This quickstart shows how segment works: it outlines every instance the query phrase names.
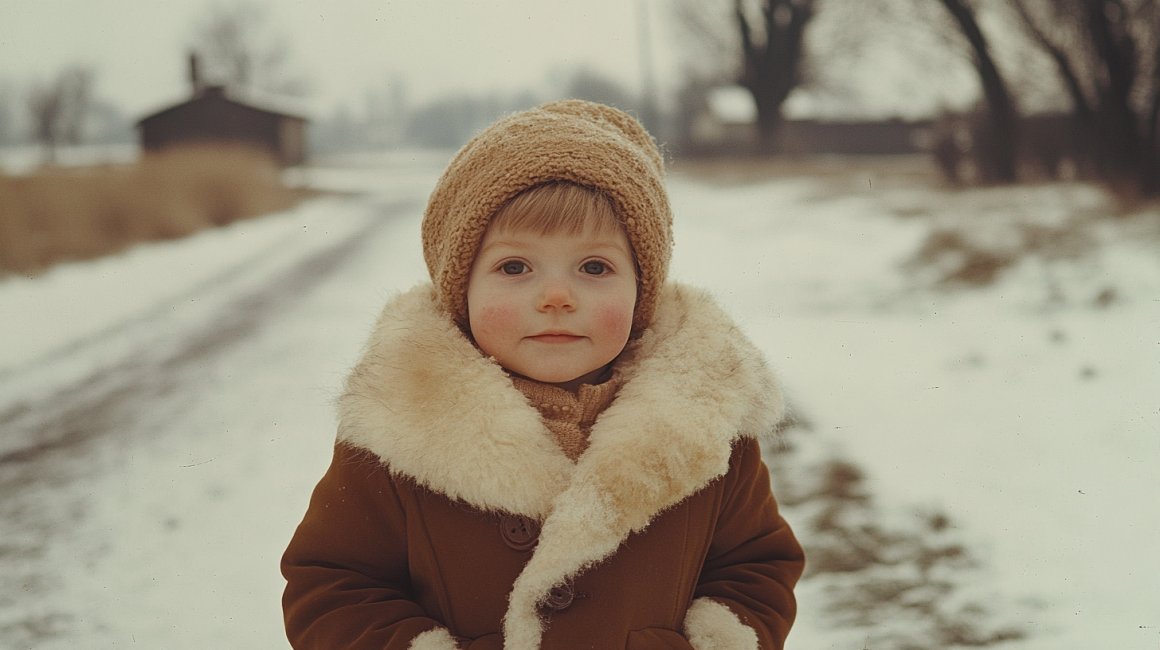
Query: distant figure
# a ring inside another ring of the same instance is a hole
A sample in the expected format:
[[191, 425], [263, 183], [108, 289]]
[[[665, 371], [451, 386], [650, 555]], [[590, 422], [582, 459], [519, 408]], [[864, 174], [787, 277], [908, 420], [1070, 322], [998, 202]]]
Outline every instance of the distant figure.
[[422, 224], [423, 253], [432, 280], [388, 302], [339, 402], [339, 432], [331, 463], [283, 557], [285, 629], [294, 648], [493, 649], [648, 648], [749, 650], [782, 648], [796, 612], [793, 588], [803, 570], [803, 550], [777, 509], [757, 438], [772, 432], [784, 412], [781, 393], [761, 355], [705, 292], [666, 281], [672, 243], [671, 215], [660, 153], [648, 132], [630, 115], [602, 105], [569, 99], [500, 119], [457, 153], [432, 193]]

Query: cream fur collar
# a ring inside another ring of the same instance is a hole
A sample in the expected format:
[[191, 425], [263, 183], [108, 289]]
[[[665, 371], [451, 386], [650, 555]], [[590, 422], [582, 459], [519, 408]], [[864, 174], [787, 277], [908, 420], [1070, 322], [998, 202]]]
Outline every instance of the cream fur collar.
[[543, 521], [538, 547], [514, 586], [505, 623], [506, 648], [538, 648], [541, 631], [535, 607], [553, 587], [612, 554], [631, 533], [644, 529], [658, 513], [680, 502], [726, 472], [734, 440], [769, 433], [784, 414], [781, 393], [761, 355], [705, 292], [671, 283], [663, 289], [652, 326], [626, 350], [617, 364], [625, 380], [615, 400], [592, 427], [588, 451], [574, 464], [563, 454], [531, 405], [495, 361], [484, 357], [436, 305], [433, 288], [426, 284], [394, 298], [383, 310], [362, 358], [352, 372], [339, 403], [339, 440], [372, 451], [392, 470], [432, 490], [484, 510], [510, 512]]

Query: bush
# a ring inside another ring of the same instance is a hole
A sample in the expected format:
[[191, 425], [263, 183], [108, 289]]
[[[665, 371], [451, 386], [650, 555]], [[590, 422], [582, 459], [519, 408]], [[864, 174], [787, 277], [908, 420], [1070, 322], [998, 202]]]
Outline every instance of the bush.
[[243, 147], [206, 145], [176, 148], [145, 156], [135, 165], [76, 168], [48, 168], [32, 175], [12, 177], [0, 175], [0, 271], [35, 273], [61, 261], [90, 258], [114, 252], [138, 242], [182, 237], [208, 227], [225, 225], [236, 220], [285, 209], [295, 201], [295, 193], [281, 183], [278, 165], [264, 153]]

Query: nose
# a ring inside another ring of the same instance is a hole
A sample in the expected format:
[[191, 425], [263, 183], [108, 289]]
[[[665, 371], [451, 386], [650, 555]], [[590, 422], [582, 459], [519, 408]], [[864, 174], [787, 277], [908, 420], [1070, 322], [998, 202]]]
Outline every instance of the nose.
[[554, 279], [546, 281], [542, 287], [538, 301], [540, 311], [546, 311], [557, 310], [570, 311], [575, 308], [575, 297], [571, 286], [565, 281]]

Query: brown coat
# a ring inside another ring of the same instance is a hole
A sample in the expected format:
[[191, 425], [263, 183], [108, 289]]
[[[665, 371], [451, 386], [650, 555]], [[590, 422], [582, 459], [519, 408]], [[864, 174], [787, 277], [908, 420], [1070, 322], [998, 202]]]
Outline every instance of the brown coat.
[[437, 310], [431, 287], [421, 287], [393, 300], [385, 309], [340, 402], [339, 438], [334, 458], [284, 556], [286, 632], [295, 648], [411, 648], [415, 650], [577, 648], [736, 650], [781, 648], [796, 611], [792, 589], [803, 568], [802, 550], [778, 511], [756, 440], [783, 416], [780, 393], [758, 352], [705, 294], [673, 284], [664, 289], [652, 327], [617, 362], [625, 380], [617, 397], [592, 428], [589, 448], [575, 464], [566, 458], [534, 410], [498, 365], [486, 358]]

